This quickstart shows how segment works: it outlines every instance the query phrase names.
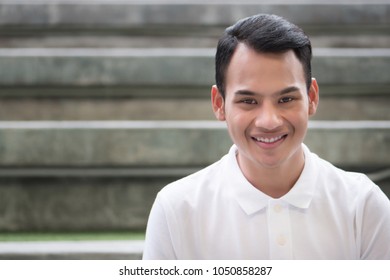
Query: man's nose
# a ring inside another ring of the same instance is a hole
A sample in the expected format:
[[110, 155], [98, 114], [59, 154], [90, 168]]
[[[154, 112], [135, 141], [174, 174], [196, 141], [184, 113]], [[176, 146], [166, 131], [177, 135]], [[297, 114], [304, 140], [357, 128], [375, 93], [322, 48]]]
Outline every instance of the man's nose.
[[280, 112], [276, 106], [270, 102], [263, 102], [262, 106], [260, 106], [257, 112], [255, 123], [256, 127], [260, 128], [266, 131], [272, 131], [278, 129], [283, 123], [280, 113]]

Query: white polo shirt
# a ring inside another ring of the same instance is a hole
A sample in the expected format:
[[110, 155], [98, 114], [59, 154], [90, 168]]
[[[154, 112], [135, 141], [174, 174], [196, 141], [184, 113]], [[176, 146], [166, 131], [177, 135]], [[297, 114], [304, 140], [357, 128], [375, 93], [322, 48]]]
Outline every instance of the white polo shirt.
[[346, 172], [335, 167], [312, 153], [303, 145], [305, 156], [305, 165], [302, 174], [290, 192], [278, 199], [271, 198], [252, 186], [243, 175], [236, 160], [237, 147], [233, 146], [227, 155], [217, 162], [196, 173], [168, 185], [159, 192], [149, 217], [143, 259], [390, 259], [390, 201], [379, 187], [362, 174]]

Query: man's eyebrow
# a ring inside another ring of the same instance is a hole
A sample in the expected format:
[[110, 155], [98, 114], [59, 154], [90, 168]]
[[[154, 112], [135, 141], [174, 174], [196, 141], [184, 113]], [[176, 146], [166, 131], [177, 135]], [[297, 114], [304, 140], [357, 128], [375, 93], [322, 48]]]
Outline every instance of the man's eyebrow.
[[254, 92], [249, 90], [239, 90], [235, 92], [235, 95], [242, 95], [249, 96], [253, 96], [258, 95]]
[[[286, 88], [285, 88], [280, 91], [273, 93], [276, 95], [282, 95], [297, 91], [299, 91], [299, 88], [295, 86], [290, 86]], [[237, 90], [235, 93], [235, 95], [253, 96], [258, 95], [262, 95], [259, 93], [257, 93], [250, 90], [245, 90], [245, 89], [243, 90]]]
[[280, 95], [287, 94], [292, 92], [299, 91], [299, 88], [295, 86], [292, 86], [288, 87], [284, 89], [279, 92]]

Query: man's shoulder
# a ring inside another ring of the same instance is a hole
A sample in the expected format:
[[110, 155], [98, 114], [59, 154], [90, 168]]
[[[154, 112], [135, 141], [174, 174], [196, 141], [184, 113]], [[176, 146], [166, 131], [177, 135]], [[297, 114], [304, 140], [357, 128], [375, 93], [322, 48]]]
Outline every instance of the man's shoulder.
[[349, 171], [342, 168], [336, 166], [324, 159], [317, 157], [317, 161], [319, 169], [319, 173], [322, 181], [326, 182], [326, 187], [328, 188], [332, 186], [336, 188], [344, 188], [348, 191], [368, 192], [377, 185], [365, 174], [360, 172], [353, 171]]

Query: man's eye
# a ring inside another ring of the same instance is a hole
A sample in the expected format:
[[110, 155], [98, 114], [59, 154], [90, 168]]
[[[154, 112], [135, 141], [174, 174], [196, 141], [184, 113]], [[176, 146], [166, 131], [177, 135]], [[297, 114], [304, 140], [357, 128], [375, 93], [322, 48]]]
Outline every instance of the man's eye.
[[257, 104], [256, 100], [252, 99], [244, 99], [240, 101], [243, 103], [248, 104]]
[[280, 99], [279, 103], [285, 103], [290, 102], [294, 99], [291, 97], [285, 97], [281, 99]]

